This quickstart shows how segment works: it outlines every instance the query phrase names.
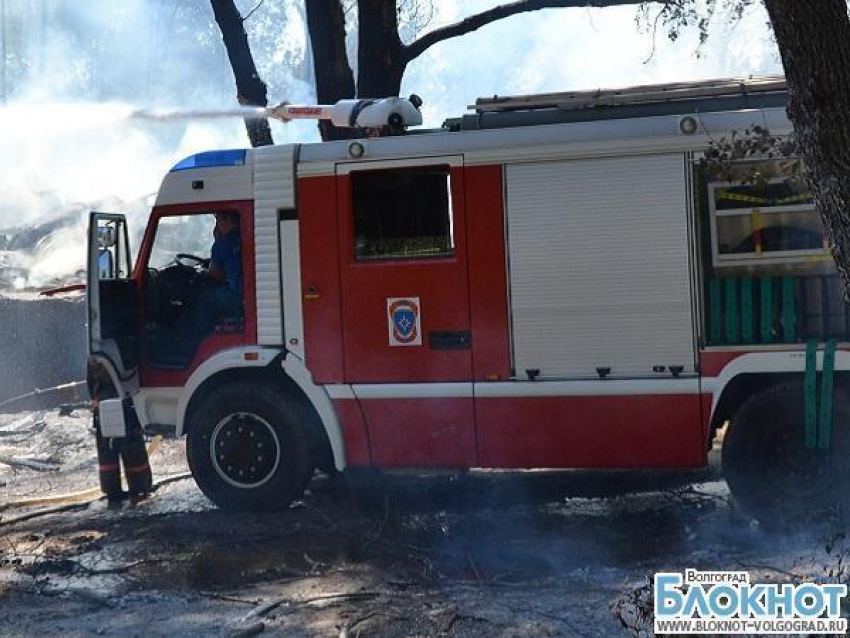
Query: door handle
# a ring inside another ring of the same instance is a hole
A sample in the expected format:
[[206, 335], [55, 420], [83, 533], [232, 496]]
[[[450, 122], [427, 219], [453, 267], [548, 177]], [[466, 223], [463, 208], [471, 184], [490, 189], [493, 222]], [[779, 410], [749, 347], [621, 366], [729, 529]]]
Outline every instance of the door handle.
[[428, 336], [430, 350], [458, 350], [471, 348], [471, 332], [468, 330], [457, 330], [453, 331], [429, 331]]
[[314, 284], [310, 284], [307, 289], [304, 295], [304, 300], [314, 300], [319, 299], [320, 296], [318, 292], [317, 286]]

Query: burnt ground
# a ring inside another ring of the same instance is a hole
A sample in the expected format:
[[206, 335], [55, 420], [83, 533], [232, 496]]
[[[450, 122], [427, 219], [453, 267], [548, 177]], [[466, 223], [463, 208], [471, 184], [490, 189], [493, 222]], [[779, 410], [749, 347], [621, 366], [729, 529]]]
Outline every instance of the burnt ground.
[[[592, 636], [629, 635], [622, 622], [645, 628], [647, 608], [638, 599], [649, 575], [662, 569], [750, 569], [761, 582], [826, 577], [844, 546], [825, 552], [824, 529], [791, 534], [765, 531], [735, 509], [724, 483], [712, 472], [699, 477], [567, 476], [486, 473], [455, 477], [395, 477], [379, 481], [357, 481], [353, 488], [341, 480], [315, 479], [305, 496], [286, 511], [270, 514], [237, 514], [214, 509], [185, 473], [183, 441], [165, 440], [151, 460], [157, 478], [166, 480], [148, 500], [111, 509], [101, 500], [52, 513], [45, 506], [5, 508], [0, 523], [0, 635], [223, 635], [350, 636]], [[4, 502], [80, 490], [97, 482], [88, 414], [80, 411], [62, 418], [51, 411], [0, 416], [0, 499]]]

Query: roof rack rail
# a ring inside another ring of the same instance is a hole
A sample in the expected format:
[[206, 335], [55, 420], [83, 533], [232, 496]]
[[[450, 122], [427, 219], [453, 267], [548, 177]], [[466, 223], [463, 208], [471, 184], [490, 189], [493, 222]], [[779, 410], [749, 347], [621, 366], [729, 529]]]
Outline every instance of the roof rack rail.
[[787, 89], [784, 76], [753, 76], [746, 78], [736, 78], [637, 86], [618, 89], [603, 89], [568, 92], [535, 94], [520, 96], [496, 96], [477, 99], [475, 104], [468, 107], [480, 114], [511, 111], [549, 109], [558, 109], [562, 111], [572, 111], [597, 107], [606, 107], [666, 103], [684, 100], [694, 100], [709, 98], [745, 96], [770, 93], [784, 93]]

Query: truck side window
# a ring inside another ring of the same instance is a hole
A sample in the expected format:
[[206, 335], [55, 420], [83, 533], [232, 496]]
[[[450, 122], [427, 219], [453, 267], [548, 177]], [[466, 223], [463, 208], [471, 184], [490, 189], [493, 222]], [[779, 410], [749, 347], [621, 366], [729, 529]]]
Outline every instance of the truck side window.
[[351, 172], [353, 200], [355, 255], [358, 260], [451, 257], [454, 253], [453, 223], [450, 170], [448, 166], [434, 166], [384, 170]]

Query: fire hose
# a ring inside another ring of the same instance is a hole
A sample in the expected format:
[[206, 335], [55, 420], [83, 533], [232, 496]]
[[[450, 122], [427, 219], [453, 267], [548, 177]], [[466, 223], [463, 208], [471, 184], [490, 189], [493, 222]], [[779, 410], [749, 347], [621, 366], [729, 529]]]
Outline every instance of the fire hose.
[[[98, 500], [102, 497], [101, 488], [97, 487], [73, 493], [43, 497], [18, 500], [0, 504], [0, 511], [4, 511], [8, 509], [30, 507], [44, 505], [60, 505], [91, 502]], [[148, 456], [152, 456], [159, 446], [162, 439], [162, 435], [156, 435], [152, 440], [147, 449]], [[190, 476], [190, 473], [184, 473], [179, 475], [170, 477], [166, 480], [173, 480]]]
[[13, 404], [30, 399], [52, 394], [57, 393], [70, 400], [74, 400], [78, 397], [80, 392], [86, 385], [86, 381], [76, 381], [62, 384], [48, 388], [35, 390], [22, 395], [10, 398], [0, 402], [0, 411]]

